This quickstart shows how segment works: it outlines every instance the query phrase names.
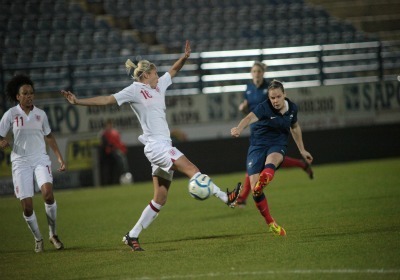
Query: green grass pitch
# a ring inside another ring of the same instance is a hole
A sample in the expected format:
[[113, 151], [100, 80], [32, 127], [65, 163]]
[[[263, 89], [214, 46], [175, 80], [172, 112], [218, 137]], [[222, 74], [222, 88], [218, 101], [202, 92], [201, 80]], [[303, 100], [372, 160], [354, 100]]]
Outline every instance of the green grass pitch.
[[[20, 204], [14, 197], [0, 197], [0, 279], [268, 279], [400, 279], [400, 158], [314, 166], [315, 180], [309, 180], [305, 173], [299, 169], [280, 169], [266, 191], [273, 217], [287, 230], [287, 237], [275, 237], [268, 233], [266, 225], [250, 199], [244, 209], [231, 209], [214, 197], [204, 201], [196, 201], [188, 195], [186, 179], [176, 179], [171, 186], [169, 200], [151, 226], [142, 232], [140, 239], [145, 252], [133, 252], [121, 242], [123, 236], [135, 223], [152, 196], [152, 186], [150, 182], [121, 186], [61, 191], [55, 191], [58, 208], [58, 233], [65, 246], [65, 251], [56, 251], [46, 240], [44, 253], [35, 254], [33, 237], [23, 219]], [[214, 182], [224, 190], [244, 178], [244, 172], [211, 176]], [[42, 235], [47, 237], [48, 231], [43, 202], [38, 193], [33, 200]]]

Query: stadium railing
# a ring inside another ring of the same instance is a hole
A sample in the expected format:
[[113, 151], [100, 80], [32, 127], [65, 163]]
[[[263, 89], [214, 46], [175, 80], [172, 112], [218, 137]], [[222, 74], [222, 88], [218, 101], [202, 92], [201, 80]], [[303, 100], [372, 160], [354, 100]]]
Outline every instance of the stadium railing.
[[[264, 62], [269, 66], [265, 77], [269, 79], [274, 78], [282, 80], [287, 88], [296, 88], [328, 85], [395, 80], [399, 78], [400, 70], [400, 41], [383, 42], [374, 41], [369, 42], [291, 47], [282, 48], [223, 51], [192, 53], [191, 57], [174, 81], [174, 83], [168, 92], [169, 95], [206, 94], [244, 91], [245, 85], [251, 78], [249, 70], [255, 60]], [[2, 65], [0, 69], [0, 85], [4, 92], [6, 83], [14, 74], [21, 72], [33, 76], [36, 86], [37, 98], [46, 99], [52, 99], [61, 97], [57, 93], [62, 89], [69, 89], [81, 96], [89, 96], [93, 94], [111, 94], [132, 83], [125, 75], [124, 63], [127, 58], [122, 56], [117, 58], [89, 59], [24, 64]], [[158, 67], [159, 74], [167, 71], [172, 64], [181, 54], [165, 54], [140, 56], [131, 59], [135, 61], [146, 59], [155, 63]], [[7, 107], [5, 95], [3, 93], [0, 108], [5, 111]]]

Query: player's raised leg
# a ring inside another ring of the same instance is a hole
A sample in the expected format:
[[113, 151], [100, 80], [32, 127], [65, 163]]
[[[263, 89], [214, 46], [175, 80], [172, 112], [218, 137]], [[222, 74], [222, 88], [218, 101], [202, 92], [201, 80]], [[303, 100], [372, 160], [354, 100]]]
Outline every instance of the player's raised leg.
[[314, 177], [313, 171], [310, 164], [308, 162], [303, 159], [298, 159], [286, 156], [285, 155], [283, 162], [281, 163], [281, 167], [288, 167], [286, 168], [293, 167], [299, 167], [305, 171], [310, 179], [313, 179]]

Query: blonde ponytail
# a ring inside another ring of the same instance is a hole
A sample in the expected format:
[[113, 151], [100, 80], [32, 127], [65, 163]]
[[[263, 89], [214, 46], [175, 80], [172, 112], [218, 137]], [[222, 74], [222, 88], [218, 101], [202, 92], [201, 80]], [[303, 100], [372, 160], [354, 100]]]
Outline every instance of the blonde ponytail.
[[137, 67], [130, 59], [126, 59], [128, 60], [125, 63], [126, 71], [128, 76], [132, 77], [134, 80], [134, 75], [133, 77], [134, 71]]

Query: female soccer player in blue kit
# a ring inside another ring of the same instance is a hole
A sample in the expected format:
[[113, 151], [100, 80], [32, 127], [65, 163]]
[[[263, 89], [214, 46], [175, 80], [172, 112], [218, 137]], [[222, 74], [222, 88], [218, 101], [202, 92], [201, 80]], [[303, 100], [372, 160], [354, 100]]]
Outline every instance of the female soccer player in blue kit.
[[281, 82], [274, 80], [268, 85], [268, 99], [261, 103], [251, 112], [239, 122], [238, 126], [231, 129], [231, 135], [234, 137], [239, 137], [243, 130], [250, 125], [257, 122], [258, 125], [252, 127], [252, 134], [250, 140], [250, 145], [247, 156], [247, 172], [249, 176], [253, 197], [257, 207], [269, 226], [269, 229], [273, 234], [283, 236], [287, 234], [284, 228], [278, 225], [272, 217], [270, 213], [266, 197], [263, 190], [273, 179], [275, 171], [282, 163], [287, 150], [288, 137], [290, 132], [303, 158], [311, 165], [313, 158], [309, 152], [305, 150], [302, 138], [302, 134], [300, 126], [297, 121], [297, 106], [287, 98], [284, 88]]
[[[268, 91], [268, 87], [269, 83], [264, 77], [267, 67], [268, 66], [259, 61], [255, 61], [252, 67], [250, 72], [253, 79], [247, 84], [245, 92], [243, 94], [243, 102], [241, 102], [239, 106], [239, 110], [246, 115], [250, 112], [254, 110], [256, 106], [266, 100], [267, 100]], [[310, 179], [313, 179], [313, 171], [310, 164], [309, 164], [304, 160], [285, 156], [283, 161], [280, 167], [298, 167], [306, 172]], [[243, 188], [237, 201], [237, 205], [240, 207], [244, 207], [246, 205], [246, 201], [251, 189], [249, 177], [247, 173], [242, 187]], [[253, 127], [260, 124], [256, 123], [250, 126], [251, 131]]]

